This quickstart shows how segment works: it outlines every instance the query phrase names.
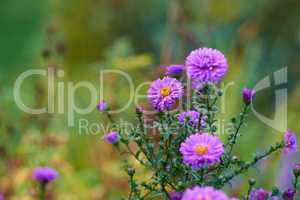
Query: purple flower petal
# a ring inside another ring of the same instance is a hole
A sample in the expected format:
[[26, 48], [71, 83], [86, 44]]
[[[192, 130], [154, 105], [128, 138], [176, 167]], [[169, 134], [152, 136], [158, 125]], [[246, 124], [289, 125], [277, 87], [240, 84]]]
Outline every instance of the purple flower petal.
[[181, 200], [182, 197], [182, 193], [178, 192], [170, 192], [169, 195], [169, 200]]

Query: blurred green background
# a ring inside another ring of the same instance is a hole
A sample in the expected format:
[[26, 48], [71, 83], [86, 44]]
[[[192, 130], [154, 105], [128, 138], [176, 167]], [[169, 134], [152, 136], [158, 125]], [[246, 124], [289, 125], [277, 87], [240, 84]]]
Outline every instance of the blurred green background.
[[[45, 164], [53, 167], [59, 171], [60, 177], [50, 186], [47, 198], [68, 200], [79, 199], [118, 199], [127, 193], [127, 178], [121, 168], [121, 163], [117, 153], [112, 147], [101, 140], [102, 131], [91, 134], [79, 134], [78, 120], [83, 118], [96, 123], [107, 123], [107, 119], [95, 110], [91, 113], [84, 115], [76, 114], [74, 127], [67, 126], [67, 113], [31, 115], [24, 113], [16, 106], [13, 96], [13, 88], [16, 78], [23, 72], [29, 69], [48, 69], [62, 70], [66, 73], [57, 81], [68, 82], [88, 81], [99, 89], [99, 69], [120, 69], [130, 74], [136, 85], [156, 78], [163, 71], [163, 67], [172, 63], [183, 63], [186, 56], [192, 49], [204, 46], [220, 49], [228, 58], [230, 69], [224, 80], [225, 85], [233, 80], [234, 84], [227, 92], [226, 113], [220, 117], [227, 120], [238, 113], [241, 107], [240, 91], [243, 86], [253, 86], [261, 79], [286, 66], [288, 67], [288, 83], [280, 87], [288, 88], [288, 127], [295, 132], [300, 132], [300, 125], [298, 121], [300, 114], [300, 87], [299, 83], [300, 69], [300, 0], [222, 0], [169, 0], [45, 0], [41, 1], [31, 0], [1, 0], [0, 12], [0, 159], [0, 191], [8, 199], [36, 199], [36, 184], [30, 178], [31, 170], [38, 165]], [[243, 137], [235, 153], [246, 159], [250, 157], [256, 148], [263, 149], [283, 136], [263, 123], [254, 116], [250, 114], [248, 125], [243, 131]], [[258, 185], [270, 189], [272, 184], [283, 184], [280, 176], [283, 172], [282, 168], [288, 168], [296, 156], [289, 158], [287, 166], [280, 164], [281, 155], [278, 154], [260, 164], [258, 168], [248, 173], [258, 179]], [[27, 105], [39, 107], [47, 104], [47, 80], [43, 77], [34, 76], [22, 84], [22, 97]], [[128, 88], [122, 79], [112, 76], [105, 80], [105, 98], [113, 108], [121, 107], [128, 99]], [[270, 118], [274, 117], [275, 85], [258, 93], [254, 103], [256, 110]], [[87, 90], [81, 89], [75, 94], [76, 105], [83, 107], [87, 106], [91, 99]], [[231, 193], [239, 195], [245, 191], [248, 176], [244, 175], [234, 184]], [[134, 120], [134, 105], [117, 116], [130, 122]], [[146, 105], [145, 99], [141, 104]], [[142, 91], [147, 91], [145, 86]]]

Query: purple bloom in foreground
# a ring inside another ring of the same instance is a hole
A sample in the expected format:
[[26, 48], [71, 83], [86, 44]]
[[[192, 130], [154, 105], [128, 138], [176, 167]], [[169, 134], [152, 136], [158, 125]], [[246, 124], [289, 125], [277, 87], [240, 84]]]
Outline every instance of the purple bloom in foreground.
[[170, 76], [173, 75], [177, 75], [183, 73], [183, 72], [185, 68], [185, 66], [181, 64], [173, 64], [166, 67], [166, 72], [165, 74]]
[[148, 90], [147, 95], [152, 105], [156, 110], [161, 111], [171, 108], [176, 102], [178, 99], [182, 97], [184, 92], [182, 84], [177, 80], [175, 78], [165, 77], [162, 79], [158, 79], [152, 82]]
[[268, 199], [270, 194], [268, 194], [270, 193], [261, 188], [257, 189], [252, 189], [252, 190], [250, 194], [250, 200], [266, 200]]
[[220, 80], [225, 74], [228, 68], [227, 60], [226, 59], [224, 55], [219, 50], [210, 48], [200, 48], [195, 50], [194, 50], [187, 56], [185, 64], [187, 72], [188, 77], [194, 81], [209, 82], [216, 82]]
[[169, 200], [181, 200], [182, 196], [183, 195], [179, 192], [170, 192], [169, 195]]
[[107, 107], [107, 102], [105, 100], [101, 100], [97, 105], [96, 108], [101, 111], [105, 110]]
[[183, 123], [188, 122], [189, 125], [193, 126], [197, 126], [199, 122], [200, 114], [199, 112], [195, 111], [185, 111], [187, 112], [183, 112], [178, 115], [177, 118], [180, 124], [185, 124]]
[[300, 163], [296, 163], [293, 170], [295, 176], [300, 176]]
[[0, 200], [4, 200], [4, 197], [2, 193], [0, 193]]
[[255, 90], [248, 88], [244, 88], [242, 91], [243, 100], [245, 104], [250, 104], [253, 97], [255, 96], [256, 92]]
[[107, 142], [112, 144], [117, 142], [119, 139], [119, 134], [116, 132], [113, 131], [111, 132], [106, 133], [103, 137]]
[[297, 139], [295, 134], [289, 130], [287, 129], [284, 135], [284, 145], [285, 143], [284, 153], [287, 153], [296, 152], [298, 147], [297, 144]]
[[34, 169], [32, 173], [32, 178], [35, 180], [43, 183], [47, 183], [57, 178], [58, 174], [59, 173], [55, 170], [49, 167], [38, 167]]
[[290, 188], [286, 190], [283, 194], [283, 198], [286, 200], [293, 200], [295, 195], [296, 191], [294, 188]]
[[184, 193], [184, 194], [181, 200], [230, 200], [230, 199], [223, 191], [214, 189], [213, 187], [202, 187], [196, 186], [191, 189], [187, 189]]
[[222, 156], [224, 152], [224, 148], [222, 142], [220, 141], [218, 137], [211, 135], [207, 133], [198, 133], [191, 135], [182, 143], [181, 142], [180, 151], [183, 157], [183, 162], [187, 165], [191, 166], [193, 168], [199, 168], [216, 164], [220, 161], [220, 157]]

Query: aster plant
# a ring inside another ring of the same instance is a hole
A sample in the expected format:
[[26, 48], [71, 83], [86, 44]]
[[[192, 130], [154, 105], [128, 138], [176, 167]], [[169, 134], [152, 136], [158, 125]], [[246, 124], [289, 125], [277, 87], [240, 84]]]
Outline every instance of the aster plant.
[[[245, 195], [237, 198], [230, 197], [223, 189], [226, 185], [230, 185], [235, 178], [253, 168], [260, 161], [281, 150], [285, 154], [297, 151], [296, 135], [289, 130], [286, 131], [282, 140], [272, 145], [264, 151], [255, 154], [251, 160], [246, 161], [233, 154], [235, 146], [241, 134], [246, 118], [250, 111], [251, 102], [255, 95], [255, 90], [245, 87], [241, 92], [241, 98], [243, 102], [243, 108], [237, 117], [232, 118], [228, 124], [228, 128], [222, 139], [218, 134], [217, 117], [218, 111], [218, 101], [222, 95], [222, 91], [217, 85], [228, 70], [228, 62], [223, 53], [218, 50], [209, 48], [200, 48], [191, 52], [187, 57], [184, 65], [173, 65], [166, 67], [166, 76], [153, 81], [148, 89], [147, 96], [151, 105], [156, 113], [148, 116], [148, 112], [140, 106], [136, 108], [137, 125], [126, 133], [114, 125], [114, 130], [104, 136], [107, 142], [115, 146], [122, 154], [132, 156], [145, 168], [151, 172], [151, 176], [142, 180], [137, 179], [136, 171], [126, 158], [125, 168], [129, 178], [130, 193], [126, 199], [133, 200], [167, 199], [176, 200], [227, 200], [242, 199], [247, 200], [294, 199], [298, 185], [298, 178], [300, 174], [299, 164], [295, 166], [293, 187], [286, 191], [280, 191], [275, 188], [271, 193], [261, 188], [257, 188], [253, 179], [249, 180], [249, 188]], [[114, 124], [114, 119], [106, 111], [102, 109]]]
[[41, 167], [36, 167], [32, 172], [32, 179], [38, 182], [39, 184], [39, 200], [45, 200], [46, 198], [46, 190], [48, 183], [49, 183], [54, 180], [58, 177], [58, 172], [52, 168], [45, 166]]

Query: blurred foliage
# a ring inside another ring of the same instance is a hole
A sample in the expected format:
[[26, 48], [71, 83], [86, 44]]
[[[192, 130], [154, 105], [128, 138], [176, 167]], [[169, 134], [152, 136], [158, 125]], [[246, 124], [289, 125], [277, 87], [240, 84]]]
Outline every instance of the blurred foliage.
[[[64, 70], [65, 74], [57, 81], [75, 81], [88, 80], [99, 90], [99, 69], [120, 69], [131, 75], [136, 86], [142, 82], [152, 80], [162, 72], [162, 66], [172, 63], [182, 63], [190, 50], [202, 46], [215, 47], [224, 52], [230, 62], [230, 69], [224, 81], [225, 84], [233, 81], [234, 85], [227, 90], [226, 114], [221, 114], [221, 119], [228, 119], [238, 113], [240, 106], [240, 89], [244, 86], [254, 86], [259, 80], [288, 65], [288, 126], [296, 132], [300, 133], [300, 124], [296, 122], [300, 113], [299, 101], [300, 97], [299, 77], [300, 73], [300, 2], [296, 0], [254, 0], [250, 2], [245, 0], [168, 0], [49, 0], [45, 1], [23, 0], [2, 0], [0, 10], [0, 84], [0, 136], [0, 190], [9, 199], [33, 199], [36, 194], [35, 184], [29, 179], [32, 168], [39, 164], [47, 164], [59, 170], [60, 178], [51, 185], [47, 199], [116, 199], [127, 191], [126, 177], [121, 171], [121, 163], [117, 153], [100, 139], [103, 131], [99, 131], [94, 134], [80, 134], [77, 121], [83, 117], [91, 122], [108, 121], [96, 111], [86, 115], [76, 115], [76, 127], [67, 127], [67, 113], [59, 114], [30, 115], [23, 112], [16, 106], [13, 96], [13, 85], [18, 75], [27, 69], [45, 69], [49, 67]], [[249, 158], [249, 149], [262, 148], [282, 135], [275, 130], [262, 123], [254, 116], [250, 116], [251, 120], [245, 130], [240, 147], [235, 153]], [[47, 79], [35, 77], [25, 82], [22, 88], [22, 97], [28, 105], [37, 106], [47, 105]], [[122, 107], [128, 100], [128, 89], [126, 80], [111, 76], [105, 80], [105, 97], [113, 108]], [[267, 160], [261, 164], [261, 169], [251, 173], [259, 179], [259, 184], [268, 187], [279, 178], [273, 174], [280, 168], [279, 155], [272, 160]], [[258, 93], [254, 106], [260, 112], [272, 118], [274, 108], [274, 85], [269, 89]], [[83, 107], [89, 104], [91, 98], [87, 92], [79, 90], [76, 94], [76, 105]], [[130, 121], [134, 120], [133, 105], [131, 108], [121, 113], [120, 118]], [[243, 185], [236, 184], [233, 191], [238, 193], [245, 190]], [[140, 103], [147, 106], [145, 99]], [[146, 91], [146, 85], [139, 94]]]

